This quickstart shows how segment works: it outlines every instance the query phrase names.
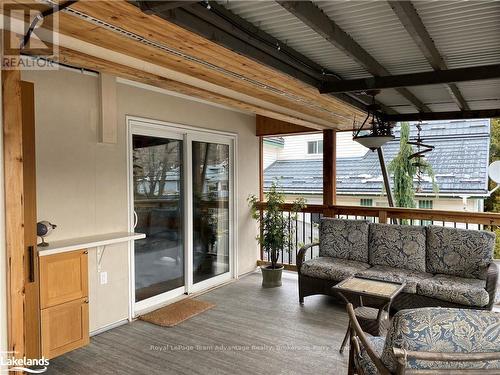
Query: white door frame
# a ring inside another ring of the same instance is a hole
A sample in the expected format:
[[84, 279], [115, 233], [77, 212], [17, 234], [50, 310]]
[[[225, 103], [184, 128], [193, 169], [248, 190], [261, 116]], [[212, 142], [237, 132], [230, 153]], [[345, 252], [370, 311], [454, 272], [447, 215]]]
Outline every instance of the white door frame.
[[[135, 269], [134, 246], [133, 241], [129, 247], [129, 321], [141, 313], [169, 303], [174, 299], [184, 294], [190, 294], [200, 292], [221, 284], [237, 277], [237, 253], [237, 214], [236, 210], [237, 194], [236, 174], [237, 166], [237, 137], [235, 133], [216, 131], [192, 126], [155, 120], [132, 116], [126, 116], [127, 140], [128, 182], [128, 225], [130, 232], [134, 232], [134, 196], [132, 186], [133, 179], [132, 158], [132, 136], [135, 134], [183, 140], [184, 186], [184, 245], [185, 285], [175, 289], [136, 303], [135, 298]], [[193, 233], [192, 177], [192, 141], [228, 144], [230, 149], [230, 165], [229, 190], [232, 194], [229, 203], [229, 272], [211, 278], [193, 285], [192, 267], [193, 261]]]

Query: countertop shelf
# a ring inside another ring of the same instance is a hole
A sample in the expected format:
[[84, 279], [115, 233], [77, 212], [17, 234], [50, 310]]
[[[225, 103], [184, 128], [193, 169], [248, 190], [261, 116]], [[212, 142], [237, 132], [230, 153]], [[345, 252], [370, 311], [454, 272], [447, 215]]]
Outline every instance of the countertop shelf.
[[141, 233], [123, 232], [118, 232], [112, 233], [76, 238], [56, 241], [48, 241], [50, 246], [43, 247], [39, 246], [37, 247], [39, 256], [45, 256], [65, 252], [82, 249], [108, 245], [118, 243], [131, 241], [145, 238], [147, 236]]

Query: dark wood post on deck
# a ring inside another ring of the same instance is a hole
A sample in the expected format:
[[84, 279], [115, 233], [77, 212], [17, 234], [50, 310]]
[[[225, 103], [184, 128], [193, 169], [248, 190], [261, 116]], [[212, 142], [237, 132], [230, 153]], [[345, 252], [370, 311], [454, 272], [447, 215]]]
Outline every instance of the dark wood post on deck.
[[[326, 206], [331, 206], [336, 204], [336, 131], [332, 129], [323, 130], [323, 204]], [[333, 216], [333, 211], [328, 209], [325, 212], [325, 216]]]

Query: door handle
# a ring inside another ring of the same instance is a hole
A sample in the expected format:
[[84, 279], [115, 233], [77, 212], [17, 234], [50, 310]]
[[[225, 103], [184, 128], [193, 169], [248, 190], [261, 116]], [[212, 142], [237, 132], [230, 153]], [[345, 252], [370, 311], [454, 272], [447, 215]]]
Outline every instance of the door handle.
[[138, 223], [138, 216], [135, 210], [133, 212], [134, 216], [134, 220], [133, 229], [135, 229]]
[[30, 283], [35, 282], [35, 278], [34, 251], [34, 246], [30, 245], [31, 246], [28, 246], [29, 267], [29, 277], [28, 275], [29, 281]]

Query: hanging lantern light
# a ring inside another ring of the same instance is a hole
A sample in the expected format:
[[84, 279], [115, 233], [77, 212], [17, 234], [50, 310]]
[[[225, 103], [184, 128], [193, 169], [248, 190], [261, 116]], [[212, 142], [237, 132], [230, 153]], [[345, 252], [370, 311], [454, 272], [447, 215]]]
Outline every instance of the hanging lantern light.
[[[387, 122], [382, 118], [379, 105], [375, 101], [375, 96], [380, 91], [372, 91], [368, 93], [372, 96], [372, 104], [369, 105], [367, 109], [367, 115], [361, 126], [353, 132], [353, 140], [368, 148], [373, 151], [381, 147], [386, 143], [394, 139], [391, 124]], [[352, 124], [355, 129], [357, 124]]]

